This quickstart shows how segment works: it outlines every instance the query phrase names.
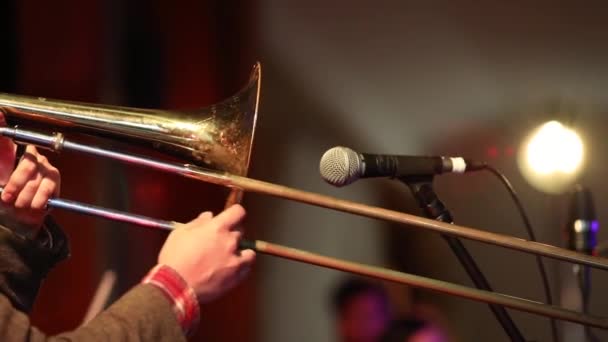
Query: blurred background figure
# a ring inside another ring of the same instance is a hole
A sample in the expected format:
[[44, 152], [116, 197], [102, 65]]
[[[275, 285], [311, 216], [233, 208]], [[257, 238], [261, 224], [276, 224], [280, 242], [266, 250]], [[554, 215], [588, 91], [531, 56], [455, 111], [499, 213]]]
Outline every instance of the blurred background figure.
[[[331, 294], [331, 302], [335, 323], [336, 341], [341, 342], [448, 342], [447, 336], [431, 317], [438, 316], [435, 309], [427, 305], [421, 305], [415, 310], [421, 312], [402, 315], [396, 313], [404, 310], [398, 310], [389, 293], [382, 283], [358, 277], [348, 277], [339, 282]], [[426, 316], [421, 319], [417, 316]]]
[[331, 299], [336, 322], [337, 341], [344, 342], [377, 342], [386, 331], [391, 322], [392, 316], [388, 295], [382, 285], [360, 278], [347, 278], [335, 288]]
[[402, 319], [394, 321], [381, 338], [380, 342], [445, 342], [449, 341], [447, 335], [437, 326], [427, 321], [413, 318], [411, 319]]

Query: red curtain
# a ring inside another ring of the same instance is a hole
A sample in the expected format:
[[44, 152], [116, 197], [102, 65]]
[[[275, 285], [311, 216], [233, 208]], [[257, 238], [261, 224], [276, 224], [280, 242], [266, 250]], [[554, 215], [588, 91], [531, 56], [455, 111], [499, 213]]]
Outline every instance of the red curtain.
[[[149, 32], [162, 48], [161, 106], [167, 108], [193, 108], [215, 103], [237, 89], [246, 78], [251, 67], [255, 61], [253, 47], [254, 2], [244, 2], [238, 6], [233, 2], [213, 1], [133, 1], [128, 1], [131, 10], [148, 5], [145, 11], [158, 26], [158, 32]], [[30, 95], [99, 103], [107, 77], [108, 26], [113, 22], [106, 2], [100, 0], [82, 1], [74, 0], [44, 1], [24, 0], [17, 3], [18, 65], [18, 92]], [[115, 253], [99, 242], [100, 231], [93, 228], [98, 224], [94, 219], [63, 212], [54, 212], [56, 217], [71, 239], [72, 257], [54, 270], [45, 283], [32, 316], [34, 324], [50, 334], [75, 328], [79, 325], [96, 289], [106, 253]], [[167, 219], [186, 221], [196, 216], [200, 211], [212, 208], [216, 211], [221, 208], [226, 191], [220, 188], [146, 170], [130, 169], [125, 174], [130, 208], [135, 212]], [[202, 308], [201, 328], [194, 340], [242, 341], [252, 340], [255, 335], [254, 304], [255, 281], [253, 277], [220, 300]], [[117, 186], [101, 170], [104, 162], [90, 157], [67, 154], [49, 157], [62, 171], [62, 196], [94, 204], [101, 187]], [[152, 233], [131, 228], [120, 232], [137, 253], [119, 252], [125, 256], [123, 272], [129, 283], [135, 283], [154, 262], [166, 233]], [[114, 70], [119, 74], [125, 70]]]

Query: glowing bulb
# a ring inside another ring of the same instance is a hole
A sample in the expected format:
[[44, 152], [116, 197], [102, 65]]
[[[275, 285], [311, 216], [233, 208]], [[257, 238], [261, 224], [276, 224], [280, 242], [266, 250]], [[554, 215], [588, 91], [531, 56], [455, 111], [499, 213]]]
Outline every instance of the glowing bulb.
[[584, 149], [582, 140], [576, 132], [557, 121], [551, 121], [544, 124], [538, 129], [533, 134], [528, 140], [524, 147], [523, 154], [520, 158], [520, 167], [524, 175], [530, 183], [543, 191], [554, 193], [558, 193], [571, 184], [576, 177], [584, 158]]
[[527, 159], [530, 166], [534, 171], [540, 174], [548, 174], [556, 172], [569, 173], [573, 173], [581, 164], [583, 157], [583, 144], [579, 136], [573, 131], [565, 127], [560, 123], [556, 121], [550, 121], [542, 126], [529, 142], [527, 148]]

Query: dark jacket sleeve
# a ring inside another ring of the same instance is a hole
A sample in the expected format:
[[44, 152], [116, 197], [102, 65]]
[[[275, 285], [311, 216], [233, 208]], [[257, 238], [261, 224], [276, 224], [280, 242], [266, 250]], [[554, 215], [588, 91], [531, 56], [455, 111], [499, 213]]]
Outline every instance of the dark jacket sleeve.
[[27, 312], [31, 310], [41, 283], [53, 266], [69, 256], [69, 248], [67, 239], [63, 232], [50, 217], [45, 220], [44, 225], [36, 239], [31, 239], [24, 237], [16, 232], [17, 228], [5, 219], [0, 220], [0, 292], [6, 296], [17, 309]]
[[14, 227], [8, 228], [6, 222], [0, 219], [0, 341], [30, 342], [49, 341], [186, 341], [169, 301], [161, 291], [152, 285], [138, 285], [117, 301], [109, 308], [84, 325], [73, 331], [55, 336], [47, 336], [39, 330], [32, 326], [26, 313], [30, 311], [42, 281], [55, 264], [67, 257], [69, 253], [67, 239], [62, 231], [52, 220], [48, 219], [38, 237], [33, 240], [19, 235]]
[[0, 341], [30, 342], [79, 341], [161, 341], [173, 342], [186, 341], [169, 302], [161, 291], [152, 285], [138, 285], [107, 309], [86, 324], [73, 331], [54, 336], [47, 336], [31, 325], [27, 316], [23, 313], [15, 309], [5, 297], [0, 296]]

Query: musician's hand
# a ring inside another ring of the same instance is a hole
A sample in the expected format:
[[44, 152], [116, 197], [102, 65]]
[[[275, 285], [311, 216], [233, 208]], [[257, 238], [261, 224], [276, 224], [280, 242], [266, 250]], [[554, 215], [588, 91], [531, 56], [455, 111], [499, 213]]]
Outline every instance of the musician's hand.
[[[0, 137], [0, 184], [5, 185], [14, 169], [16, 154], [17, 147], [15, 143], [10, 139], [5, 137]], [[6, 126], [5, 118], [0, 110], [0, 126]]]
[[240, 282], [248, 272], [255, 258], [255, 252], [251, 250], [245, 250], [239, 251], [238, 244], [242, 233], [236, 228], [245, 216], [245, 210], [239, 205], [234, 205], [215, 217], [209, 212], [204, 212], [196, 219], [175, 230], [170, 234], [159, 255], [159, 263], [170, 266], [178, 272], [194, 290], [200, 302], [205, 303], [217, 298]]
[[53, 196], [58, 196], [60, 187], [60, 175], [58, 170], [50, 164], [46, 157], [38, 152], [34, 146], [28, 145], [22, 158], [16, 168], [12, 171], [15, 161], [15, 147], [13, 143], [0, 139], [0, 184], [4, 184], [4, 190], [0, 198], [2, 205], [11, 210], [13, 216], [18, 222], [33, 227], [32, 236], [36, 235], [43, 222], [46, 215], [45, 204]]

